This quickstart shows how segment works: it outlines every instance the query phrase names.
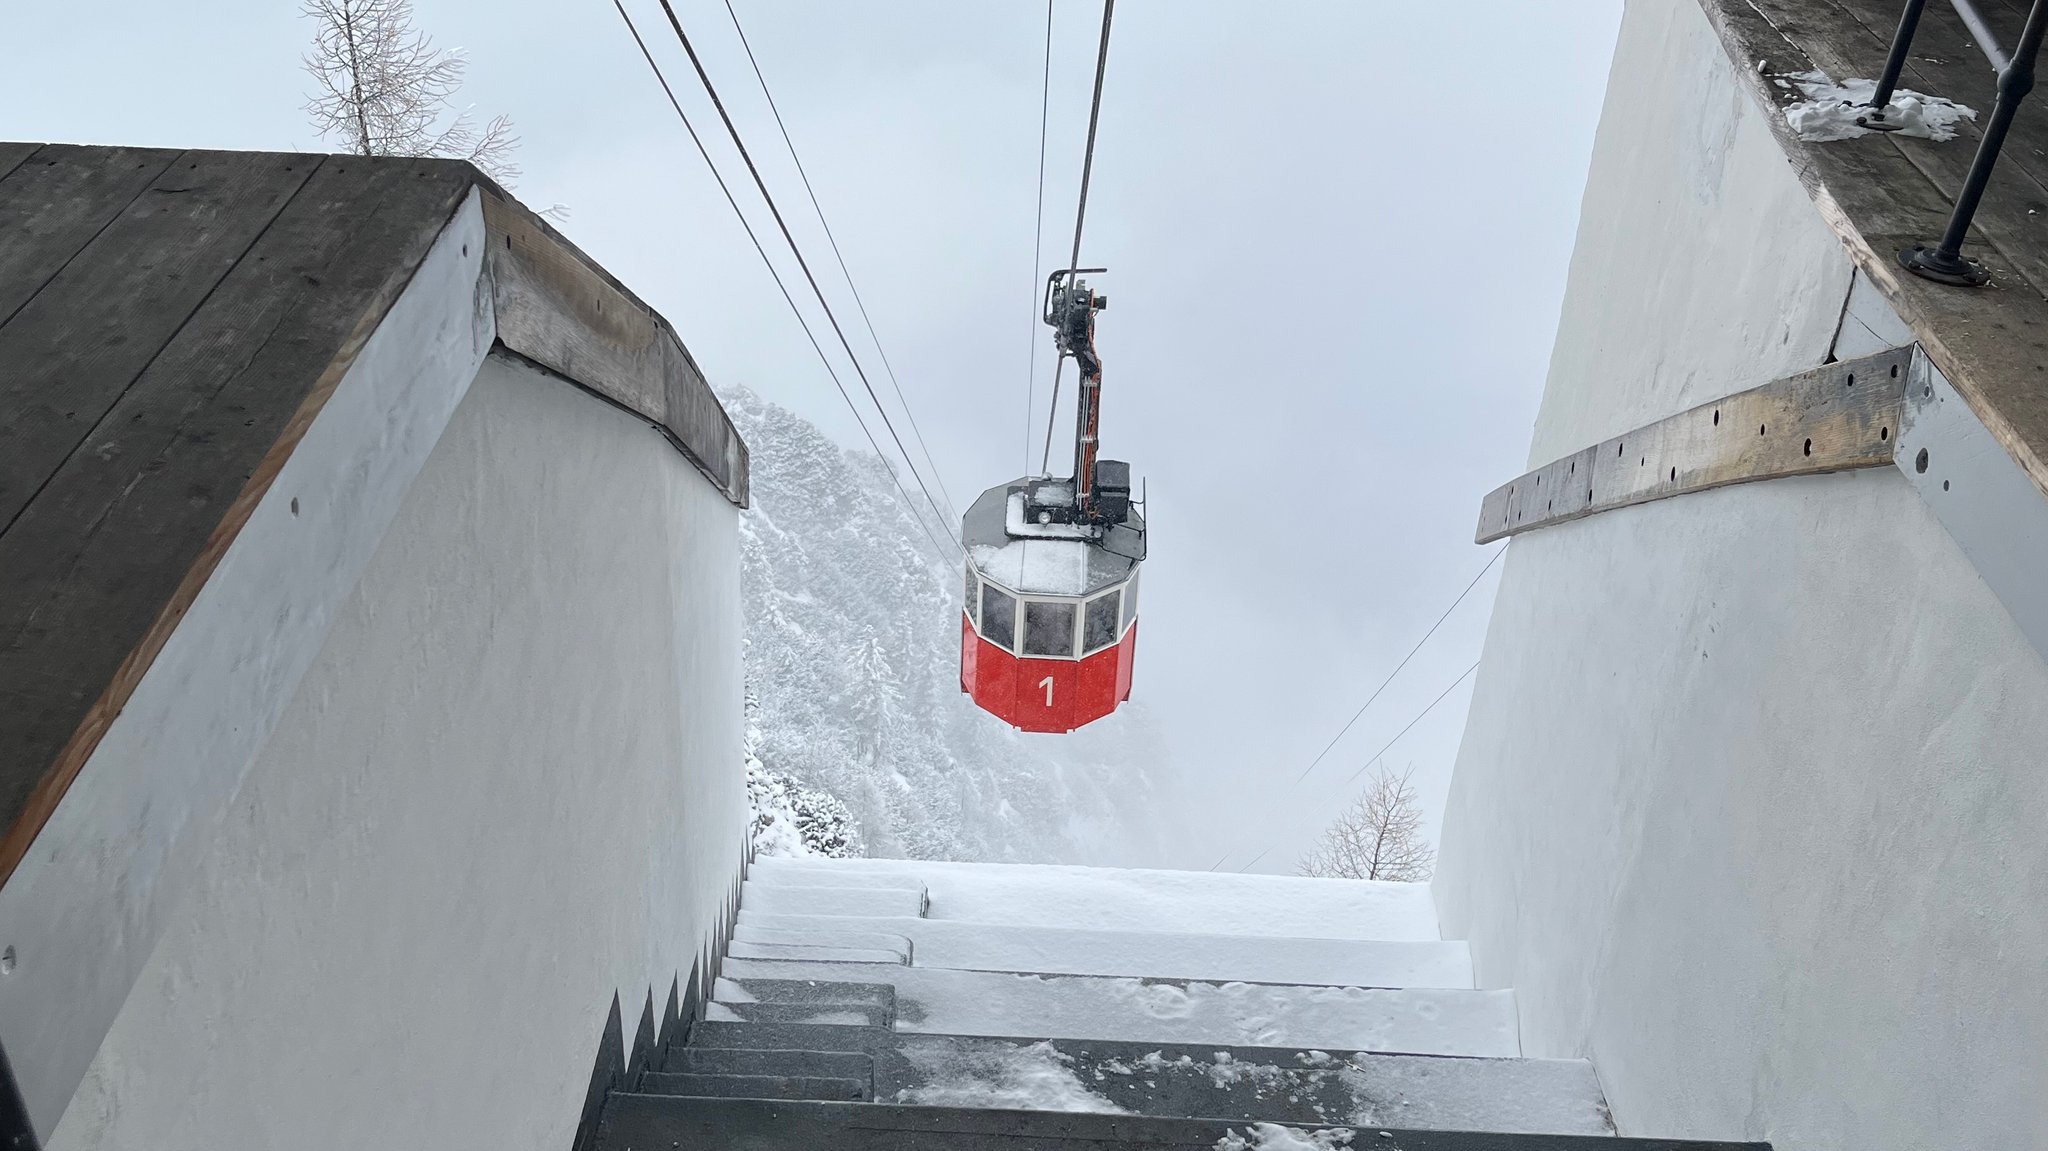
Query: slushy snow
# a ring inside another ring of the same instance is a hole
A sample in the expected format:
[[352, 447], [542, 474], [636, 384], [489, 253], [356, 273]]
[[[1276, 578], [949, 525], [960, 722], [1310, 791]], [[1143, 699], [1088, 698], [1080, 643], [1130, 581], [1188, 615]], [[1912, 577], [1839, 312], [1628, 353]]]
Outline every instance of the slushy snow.
[[1026, 1045], [1006, 1043], [968, 1048], [906, 1045], [901, 1051], [926, 1078], [923, 1086], [897, 1091], [896, 1102], [921, 1105], [1081, 1112], [1128, 1113], [1108, 1099], [1089, 1090], [1071, 1069], [1072, 1058], [1057, 1050], [1049, 1041]]
[[1214, 1145], [1216, 1151], [1328, 1151], [1332, 1148], [1351, 1147], [1355, 1132], [1349, 1129], [1335, 1128], [1313, 1132], [1271, 1123], [1257, 1123], [1240, 1136], [1233, 1128]]
[[[1781, 75], [1773, 78], [1778, 87], [1797, 92], [1806, 98], [1783, 107], [1785, 119], [1798, 138], [1809, 142], [1832, 142], [1873, 134], [1856, 122], [1858, 117], [1871, 111], [1866, 106], [1875, 94], [1876, 81], [1854, 77], [1837, 83], [1819, 70]], [[1901, 126], [1899, 134], [1943, 142], [1954, 138], [1959, 120], [1976, 120], [1976, 111], [1947, 99], [1895, 88], [1886, 119]]]

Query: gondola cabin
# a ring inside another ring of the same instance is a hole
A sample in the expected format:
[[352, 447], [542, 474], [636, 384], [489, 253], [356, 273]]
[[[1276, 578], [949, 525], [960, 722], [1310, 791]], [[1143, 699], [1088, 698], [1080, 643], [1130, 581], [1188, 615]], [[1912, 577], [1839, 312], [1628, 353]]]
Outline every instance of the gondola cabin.
[[1102, 269], [1064, 269], [1048, 279], [1043, 320], [1053, 328], [1062, 363], [1072, 357], [1078, 370], [1073, 478], [1026, 477], [983, 492], [963, 518], [962, 541], [966, 554], [960, 686], [978, 706], [1024, 731], [1066, 733], [1111, 714], [1130, 695], [1137, 623], [1138, 566], [1145, 557], [1145, 522], [1132, 503], [1129, 464], [1098, 458], [1102, 365], [1093, 345], [1095, 317], [1108, 303], [1079, 276]]
[[[962, 636], [961, 685], [978, 706], [1018, 728], [1035, 732], [1066, 733], [1108, 715], [1130, 696], [1136, 639], [1139, 561], [1143, 558], [1144, 523], [1129, 503], [1127, 478], [1121, 491], [1097, 489], [1107, 510], [1122, 518], [1102, 524], [1073, 522], [1074, 494], [1072, 480], [1024, 479], [984, 492], [964, 517], [967, 564]], [[1120, 462], [1102, 461], [1098, 472], [1129, 472]]]

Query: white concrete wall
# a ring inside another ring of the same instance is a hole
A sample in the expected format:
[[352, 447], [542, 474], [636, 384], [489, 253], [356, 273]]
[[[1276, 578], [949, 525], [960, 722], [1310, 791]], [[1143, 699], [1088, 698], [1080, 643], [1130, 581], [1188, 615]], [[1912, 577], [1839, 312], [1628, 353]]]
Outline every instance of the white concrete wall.
[[[1900, 475], [1882, 470], [1747, 485], [1621, 510], [1517, 537], [1506, 564], [1451, 791], [1435, 889], [1446, 937], [1469, 939], [1481, 987], [1516, 987], [1525, 1055], [1593, 1058], [1623, 1134], [1772, 1139], [1784, 1151], [2048, 1147], [2048, 669]], [[1850, 280], [1850, 263], [1801, 190], [1694, 0], [1630, 0], [1621, 34], [1531, 463], [1825, 359]]]
[[743, 848], [737, 511], [647, 424], [526, 365], [492, 356], [460, 404], [240, 793], [182, 916], [156, 948], [52, 1140], [52, 1149], [569, 1148], [612, 997], [620, 993], [629, 1041], [644, 997], [688, 976], [736, 878]]

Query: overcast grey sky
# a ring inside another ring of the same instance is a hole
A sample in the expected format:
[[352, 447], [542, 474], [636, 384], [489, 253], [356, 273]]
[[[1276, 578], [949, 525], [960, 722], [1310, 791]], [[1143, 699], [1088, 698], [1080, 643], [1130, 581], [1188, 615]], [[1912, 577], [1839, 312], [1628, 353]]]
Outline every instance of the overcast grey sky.
[[[1488, 558], [1469, 541], [1480, 496], [1522, 469], [1559, 304], [1620, 6], [1618, 0], [1300, 3], [1123, 0], [1117, 11], [1083, 263], [1106, 265], [1104, 451], [1149, 481], [1152, 526], [1135, 694], [1170, 737], [1168, 866], [1237, 866], [1271, 844], [1258, 869], [1286, 871], [1368, 758], [1478, 656], [1493, 575], [1303, 785], [1292, 781]], [[1023, 471], [1027, 341], [1041, 344], [1035, 441], [1043, 432], [1048, 336], [1033, 320], [1032, 236], [1044, 6], [1035, 0], [871, 3], [734, 0], [955, 503]], [[572, 208], [563, 230], [671, 320], [711, 377], [744, 383], [811, 418], [849, 446], [863, 441], [606, 0], [416, 0], [421, 25], [472, 61], [462, 100], [517, 121], [522, 199]], [[321, 151], [300, 108], [308, 83], [298, 63], [312, 30], [289, 0], [10, 5], [0, 46], [0, 138]], [[1058, 0], [1044, 253], [1055, 264], [1068, 249], [1100, 5]], [[819, 271], [826, 259], [720, 0], [673, 0]], [[1412, 765], [1435, 822], [1463, 720], [1468, 683], [1393, 748], [1392, 767]], [[653, 0], [628, 0], [688, 110], [714, 138], [717, 126]]]

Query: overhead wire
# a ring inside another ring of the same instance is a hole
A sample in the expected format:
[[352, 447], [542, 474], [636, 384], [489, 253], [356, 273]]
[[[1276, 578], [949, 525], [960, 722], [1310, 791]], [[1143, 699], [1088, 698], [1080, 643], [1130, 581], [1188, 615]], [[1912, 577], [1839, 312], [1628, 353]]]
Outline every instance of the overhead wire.
[[800, 158], [731, 1], [724, 0], [727, 12], [819, 222], [896, 396], [931, 471], [940, 496], [954, 519], [958, 518], [956, 505], [951, 501], [936, 461], [922, 437], [921, 431], [851, 273]]
[[1033, 268], [1031, 286], [1032, 299], [1027, 377], [1027, 402], [1024, 421], [1023, 466], [1029, 472], [1029, 450], [1035, 405], [1035, 362], [1040, 339], [1038, 329], [1040, 322], [1040, 260], [1042, 252], [1044, 215], [1043, 211], [1045, 182], [1054, 0], [1047, 0], [1038, 160], [1037, 188], [1034, 216]]
[[912, 512], [915, 519], [942, 556], [947, 552], [921, 514], [916, 513], [916, 503], [875, 438], [775, 266], [694, 127], [624, 6], [622, 0], [612, 1], [654, 75], [749, 238], [840, 394]]
[[1302, 782], [1341, 740], [1412, 659], [1492, 568], [1506, 550], [1505, 546], [1495, 551], [1488, 561], [1453, 602], [1438, 618], [1339, 731], [1292, 782], [1290, 787]]
[[[1079, 193], [1073, 242], [1068, 268], [1070, 274], [1078, 269], [1092, 167], [1092, 160], [1096, 142], [1115, 0], [1104, 0], [1103, 15]], [[1056, 367], [1041, 472], [1049, 468], [1050, 445], [1057, 416], [1060, 379], [1065, 360], [1064, 355]]]
[[851, 344], [760, 173], [693, 45], [683, 28], [670, 0], [658, 0], [677, 38], [691, 61], [697, 75], [819, 304], [860, 380], [926, 500], [940, 519], [958, 552], [964, 551], [948, 513], [940, 508], [888, 415]]
[[[1287, 785], [1289, 791], [1303, 782], [1337, 745], [1428, 641], [1441, 627], [1478, 585], [1506, 551], [1504, 545], [1493, 553], [1487, 562], [1388, 674], [1355, 712], [1306, 767]], [[1441, 695], [1413, 720], [1388, 744], [1389, 748], [1445, 696]], [[1366, 761], [1346, 782], [1353, 780], [1386, 752], [1384, 748]], [[1229, 858], [1231, 851], [1226, 851], [1209, 870], [1214, 871]], [[1239, 871], [1250, 866], [1267, 853], [1262, 852]], [[1464, 679], [1462, 675], [1452, 686]], [[1450, 694], [1448, 687], [1443, 695]], [[1472, 674], [1469, 668], [1465, 675]]]
[[[1441, 693], [1371, 757], [1365, 760], [1362, 766], [1345, 781], [1347, 785], [1358, 778], [1365, 770], [1377, 762], [1415, 726], [1431, 712], [1477, 669], [1479, 662], [1475, 660], [1463, 673], [1449, 684]], [[1268, 854], [1277, 843], [1271, 844], [1238, 869], [1239, 874], [1245, 872]], [[1228, 856], [1227, 852], [1208, 870], [1215, 871]]]

